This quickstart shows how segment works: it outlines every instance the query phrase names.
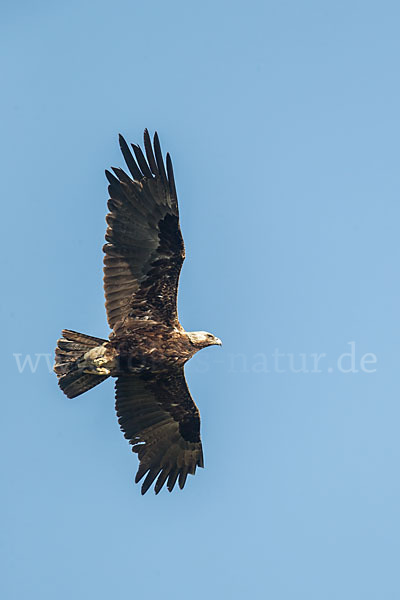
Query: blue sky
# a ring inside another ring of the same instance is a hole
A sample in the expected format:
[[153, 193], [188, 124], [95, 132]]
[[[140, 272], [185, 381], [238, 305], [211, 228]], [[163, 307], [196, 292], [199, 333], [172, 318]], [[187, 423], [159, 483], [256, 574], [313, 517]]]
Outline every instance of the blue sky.
[[[400, 549], [399, 328], [399, 142], [400, 138], [399, 9], [397, 2], [162, 2], [142, 3], [118, 0], [112, 3], [74, 0], [70, 3], [24, 2], [3, 5], [1, 30], [2, 70], [0, 163], [2, 171], [2, 369], [1, 436], [2, 597], [8, 600], [142, 597], [241, 598], [373, 600], [399, 598], [398, 554]], [[174, 163], [187, 256], [181, 280], [179, 307], [184, 328], [209, 330], [223, 339], [223, 347], [204, 350], [186, 368], [191, 391], [200, 409], [206, 468], [189, 479], [184, 490], [142, 497], [133, 482], [138, 462], [117, 427], [112, 380], [72, 401], [62, 395], [47, 364], [63, 327], [107, 337], [102, 282], [102, 257], [107, 195], [104, 168], [123, 165], [116, 134], [140, 143], [144, 127], [158, 131], [164, 151], [170, 151]]]

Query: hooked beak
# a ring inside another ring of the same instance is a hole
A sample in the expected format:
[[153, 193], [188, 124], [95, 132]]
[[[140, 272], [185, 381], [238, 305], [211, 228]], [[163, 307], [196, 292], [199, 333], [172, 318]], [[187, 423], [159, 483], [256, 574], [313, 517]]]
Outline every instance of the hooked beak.
[[222, 342], [219, 338], [215, 338], [215, 343], [214, 341], [215, 345], [217, 345], [222, 346]]

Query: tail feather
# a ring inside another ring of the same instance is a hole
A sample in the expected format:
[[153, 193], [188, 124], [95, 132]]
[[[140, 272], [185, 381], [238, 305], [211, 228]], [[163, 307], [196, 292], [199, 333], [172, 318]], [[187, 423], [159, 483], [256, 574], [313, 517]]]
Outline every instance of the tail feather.
[[69, 398], [73, 398], [89, 390], [108, 378], [108, 375], [99, 375], [86, 373], [82, 370], [82, 366], [79, 361], [90, 349], [95, 348], [104, 344], [106, 340], [83, 334], [69, 330], [62, 330], [62, 337], [58, 340], [55, 355], [55, 363], [54, 370], [57, 374], [59, 386]]

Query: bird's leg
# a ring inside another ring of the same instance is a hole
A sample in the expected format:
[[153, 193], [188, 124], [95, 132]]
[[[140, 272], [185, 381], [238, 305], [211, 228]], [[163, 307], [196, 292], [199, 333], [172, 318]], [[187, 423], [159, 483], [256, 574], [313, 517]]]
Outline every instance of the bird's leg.
[[83, 373], [89, 374], [102, 375], [110, 375], [111, 371], [108, 369], [104, 367], [94, 367], [94, 366], [91, 368], [85, 368], [83, 369]]

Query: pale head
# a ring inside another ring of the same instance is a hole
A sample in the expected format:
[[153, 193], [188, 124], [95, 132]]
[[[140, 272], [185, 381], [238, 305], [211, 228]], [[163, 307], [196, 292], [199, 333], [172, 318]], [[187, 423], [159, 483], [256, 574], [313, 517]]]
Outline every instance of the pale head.
[[202, 348], [213, 345], [222, 345], [221, 340], [212, 334], [204, 331], [197, 331], [195, 332], [186, 332], [186, 334], [193, 345], [198, 348]]

